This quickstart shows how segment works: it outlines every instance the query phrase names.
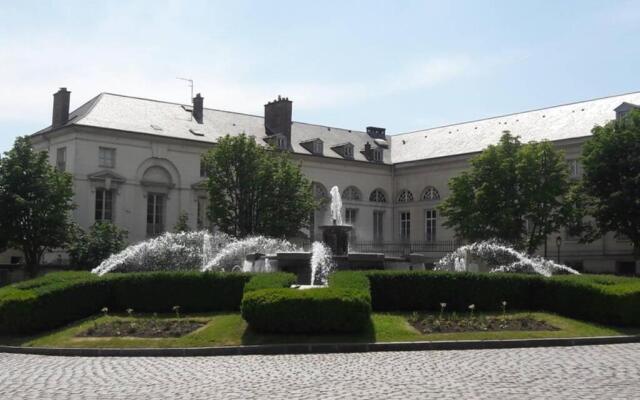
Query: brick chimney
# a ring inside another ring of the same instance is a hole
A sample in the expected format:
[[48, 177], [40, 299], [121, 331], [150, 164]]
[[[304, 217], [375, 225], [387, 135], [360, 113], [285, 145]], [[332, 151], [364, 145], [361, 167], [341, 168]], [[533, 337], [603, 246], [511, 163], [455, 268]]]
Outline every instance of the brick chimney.
[[279, 134], [283, 135], [286, 139], [287, 143], [287, 147], [290, 147], [291, 139], [292, 111], [292, 103], [289, 99], [278, 96], [279, 97], [275, 100], [264, 105], [264, 121], [266, 133], [269, 136]]
[[52, 126], [53, 128], [57, 128], [63, 126], [68, 122], [69, 118], [70, 96], [70, 92], [64, 87], [62, 87], [53, 95], [54, 99], [53, 103]]
[[197, 123], [202, 124], [203, 122], [203, 102], [204, 98], [202, 97], [200, 93], [199, 93], [192, 99], [193, 103], [193, 109], [192, 113], [193, 117], [197, 122]]

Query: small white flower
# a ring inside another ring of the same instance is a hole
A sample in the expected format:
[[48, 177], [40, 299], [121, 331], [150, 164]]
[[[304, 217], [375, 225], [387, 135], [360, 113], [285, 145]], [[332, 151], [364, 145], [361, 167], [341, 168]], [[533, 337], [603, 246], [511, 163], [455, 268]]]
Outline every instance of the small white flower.
[[445, 308], [447, 305], [447, 303], [443, 303], [445, 302], [441, 303], [440, 304], [441, 308]]
[[507, 305], [507, 302], [506, 301], [502, 301], [502, 305], [505, 306]]
[[471, 310], [474, 310], [475, 308], [475, 304], [472, 304], [467, 307]]

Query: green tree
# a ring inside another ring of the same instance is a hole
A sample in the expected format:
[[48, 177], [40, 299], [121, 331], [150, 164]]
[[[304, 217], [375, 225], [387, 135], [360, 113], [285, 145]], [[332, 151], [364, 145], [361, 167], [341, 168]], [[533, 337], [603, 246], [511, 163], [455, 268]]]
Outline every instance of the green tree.
[[74, 237], [68, 248], [69, 254], [71, 258], [71, 262], [73, 266], [84, 269], [92, 269], [98, 266], [100, 263], [111, 255], [122, 251], [126, 246], [126, 240], [128, 232], [109, 222], [97, 222], [91, 226], [88, 233], [83, 230], [79, 227], [75, 227]]
[[203, 157], [208, 173], [208, 188], [210, 201], [209, 216], [212, 222], [224, 232], [239, 237], [259, 234], [276, 237], [296, 235], [301, 227], [307, 223], [309, 216], [315, 206], [310, 183], [303, 175], [298, 165], [294, 164], [286, 153], [262, 147], [246, 135], [232, 136], [227, 135], [219, 141], [217, 145]]
[[614, 232], [617, 237], [626, 237], [632, 242], [635, 258], [640, 259], [640, 110], [634, 110], [619, 120], [612, 121], [603, 126], [596, 126], [592, 131], [593, 136], [584, 144], [582, 159], [584, 173], [582, 187], [587, 199], [586, 203], [587, 214], [594, 218], [593, 234], [587, 236], [587, 240], [592, 240], [608, 232]]
[[517, 137], [505, 132], [497, 145], [490, 146], [479, 155], [471, 159], [471, 169], [451, 179], [449, 183], [451, 194], [439, 207], [446, 220], [444, 225], [454, 229], [457, 237], [471, 241], [483, 240], [494, 238], [531, 253], [541, 245], [549, 234], [558, 230], [563, 222], [567, 207], [564, 200], [569, 191], [567, 168], [562, 152], [557, 150], [548, 142], [522, 144]]
[[63, 247], [70, 238], [71, 224], [68, 213], [75, 207], [72, 203], [72, 179], [70, 174], [58, 171], [48, 164], [48, 153], [34, 150], [27, 136], [16, 139], [13, 149], [4, 154], [0, 162], [0, 230], [7, 246], [21, 250], [28, 266], [34, 267], [40, 264], [43, 255], [46, 250]]
[[185, 210], [181, 211], [179, 215], [176, 223], [173, 229], [176, 233], [182, 232], [186, 232], [190, 231], [190, 228], [188, 224], [188, 214]]

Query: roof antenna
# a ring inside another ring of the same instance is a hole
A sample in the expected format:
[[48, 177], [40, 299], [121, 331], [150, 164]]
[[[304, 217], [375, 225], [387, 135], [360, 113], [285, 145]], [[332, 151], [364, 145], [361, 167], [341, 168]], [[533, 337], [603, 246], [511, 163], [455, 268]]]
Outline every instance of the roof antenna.
[[[188, 103], [186, 104], [191, 104], [193, 100], [193, 91], [194, 86], [193, 81], [192, 79], [188, 78], [177, 77], [176, 79], [181, 80], [188, 82], [188, 84], [190, 88], [190, 98]], [[192, 113], [190, 113], [190, 122], [192, 119]]]

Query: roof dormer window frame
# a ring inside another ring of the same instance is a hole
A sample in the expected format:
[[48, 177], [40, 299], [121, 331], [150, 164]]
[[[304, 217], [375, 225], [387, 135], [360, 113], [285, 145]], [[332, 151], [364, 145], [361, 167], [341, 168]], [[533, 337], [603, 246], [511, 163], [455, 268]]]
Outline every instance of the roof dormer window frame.
[[372, 160], [379, 163], [383, 162], [383, 150], [379, 148], [374, 148], [376, 149], [372, 149]]

